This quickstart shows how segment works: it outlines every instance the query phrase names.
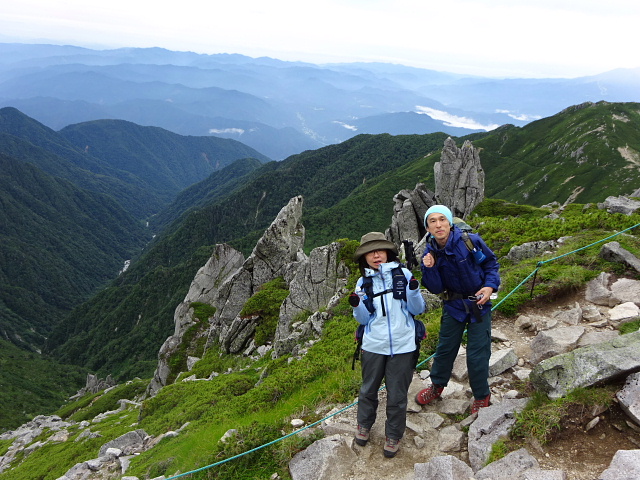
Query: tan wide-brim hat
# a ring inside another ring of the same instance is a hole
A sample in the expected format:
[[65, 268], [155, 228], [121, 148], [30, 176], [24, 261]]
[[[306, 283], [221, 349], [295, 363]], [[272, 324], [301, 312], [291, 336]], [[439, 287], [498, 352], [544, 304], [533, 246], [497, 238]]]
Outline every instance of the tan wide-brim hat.
[[377, 232], [370, 232], [361, 237], [360, 245], [356, 250], [353, 257], [356, 262], [358, 261], [361, 256], [372, 251], [385, 249], [393, 251], [398, 256], [398, 251], [396, 245], [392, 242], [388, 241], [383, 233]]

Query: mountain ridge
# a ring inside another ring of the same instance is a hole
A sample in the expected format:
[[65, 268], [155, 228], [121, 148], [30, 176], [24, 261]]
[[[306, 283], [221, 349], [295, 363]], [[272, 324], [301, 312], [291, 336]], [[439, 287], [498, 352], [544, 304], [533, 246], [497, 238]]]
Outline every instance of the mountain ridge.
[[[418, 122], [406, 125], [403, 134], [422, 134], [442, 131], [451, 135], [461, 135], [452, 128], [468, 127], [468, 131], [509, 123], [523, 126], [532, 120], [552, 115], [568, 105], [601, 100], [620, 102], [636, 101], [640, 80], [635, 69], [619, 70], [593, 76], [573, 79], [517, 79], [468, 76], [391, 64], [369, 63], [339, 64], [315, 64], [229, 54], [208, 55], [158, 49], [134, 49], [98, 50], [0, 43], [0, 51], [7, 60], [0, 61], [0, 105], [14, 106], [55, 129], [98, 118], [119, 118], [141, 124], [158, 126], [185, 135], [213, 135], [237, 139], [277, 161], [306, 150], [343, 141], [357, 134], [391, 131], [393, 118], [384, 115], [418, 112], [421, 105], [442, 113], [432, 116], [433, 124]], [[353, 125], [356, 119], [362, 123], [357, 129], [340, 128], [336, 125]], [[86, 75], [92, 75], [93, 81], [87, 84]]]

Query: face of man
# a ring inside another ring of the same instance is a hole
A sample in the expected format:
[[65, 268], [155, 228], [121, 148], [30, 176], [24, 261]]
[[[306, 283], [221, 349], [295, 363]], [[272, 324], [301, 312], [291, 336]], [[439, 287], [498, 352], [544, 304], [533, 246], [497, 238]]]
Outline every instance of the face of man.
[[387, 251], [383, 249], [381, 250], [376, 250], [369, 252], [364, 256], [369, 266], [373, 269], [377, 270], [380, 264], [387, 262]]
[[447, 241], [451, 231], [451, 226], [447, 217], [443, 214], [435, 212], [429, 215], [427, 219], [427, 229], [430, 234], [433, 235], [437, 242], [440, 246], [444, 246]]

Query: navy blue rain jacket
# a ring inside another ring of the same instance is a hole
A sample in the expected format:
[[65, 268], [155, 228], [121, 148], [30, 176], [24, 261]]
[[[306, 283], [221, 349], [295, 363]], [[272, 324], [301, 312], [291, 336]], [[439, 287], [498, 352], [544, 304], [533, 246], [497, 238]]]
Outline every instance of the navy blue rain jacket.
[[[433, 236], [427, 243], [423, 257], [431, 253], [437, 261], [433, 267], [427, 268], [421, 261], [422, 277], [421, 284], [433, 294], [439, 294], [444, 292], [457, 293], [467, 296], [472, 296], [483, 287], [492, 287], [496, 292], [500, 284], [499, 267], [496, 256], [479, 235], [472, 233], [468, 234], [475, 247], [482, 250], [486, 258], [479, 266], [463, 240], [461, 230], [455, 225], [444, 248], [440, 248]], [[473, 301], [456, 299], [444, 301], [444, 307], [447, 312], [458, 321], [476, 321], [471, 308]], [[491, 301], [483, 304], [483, 310], [489, 312], [491, 308]]]

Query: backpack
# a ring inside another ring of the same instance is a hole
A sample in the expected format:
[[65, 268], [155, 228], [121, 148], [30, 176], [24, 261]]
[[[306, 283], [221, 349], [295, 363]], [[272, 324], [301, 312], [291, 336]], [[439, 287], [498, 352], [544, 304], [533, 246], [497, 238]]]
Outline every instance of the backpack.
[[[461, 237], [468, 251], [472, 253], [472, 254], [477, 265], [481, 263], [486, 259], [486, 256], [482, 250], [477, 248], [474, 244], [469, 235], [473, 231], [472, 227], [459, 217], [453, 217], [453, 225], [458, 227], [461, 231]], [[428, 238], [432, 235], [428, 234]], [[431, 239], [427, 238], [427, 242]], [[437, 251], [437, 249], [433, 252]]]
[[[361, 286], [365, 293], [365, 295], [362, 300], [367, 309], [370, 313], [374, 313], [373, 301], [374, 297], [392, 292], [394, 299], [406, 300], [406, 289], [408, 282], [402, 269], [402, 264], [392, 270], [392, 288], [375, 294], [373, 292], [373, 281], [371, 277], [364, 277]], [[416, 347], [413, 366], [415, 369], [419, 355], [421, 342], [426, 336], [426, 329], [422, 321], [413, 318], [415, 325], [415, 334]], [[352, 370], [355, 369], [355, 363], [359, 358], [362, 345], [362, 341], [365, 329], [365, 325], [360, 324], [356, 330], [355, 334], [356, 348], [354, 352], [352, 364]], [[387, 314], [383, 310], [383, 315]]]

